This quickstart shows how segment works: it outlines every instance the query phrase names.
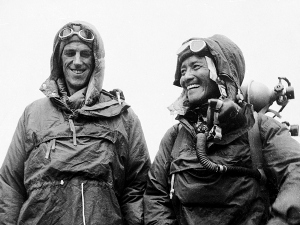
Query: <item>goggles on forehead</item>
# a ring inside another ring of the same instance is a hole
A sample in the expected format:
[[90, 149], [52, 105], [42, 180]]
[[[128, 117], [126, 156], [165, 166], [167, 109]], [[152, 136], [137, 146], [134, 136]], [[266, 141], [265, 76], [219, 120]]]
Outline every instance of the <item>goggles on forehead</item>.
[[192, 52], [196, 53], [201, 51], [206, 48], [206, 43], [202, 40], [192, 40], [185, 43], [178, 49], [177, 54], [178, 55], [179, 55], [189, 47]]
[[71, 28], [64, 28], [64, 29], [60, 31], [59, 36], [60, 39], [63, 40], [69, 38], [75, 34], [77, 34], [79, 38], [83, 40], [84, 41], [88, 42], [92, 42], [94, 40], [94, 36], [92, 32], [91, 31], [87, 29], [83, 29], [77, 32], [76, 32]]

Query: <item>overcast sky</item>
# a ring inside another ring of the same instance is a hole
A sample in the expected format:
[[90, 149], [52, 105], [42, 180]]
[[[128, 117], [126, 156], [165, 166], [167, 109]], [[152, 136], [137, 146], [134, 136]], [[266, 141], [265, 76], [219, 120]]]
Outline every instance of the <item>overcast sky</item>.
[[300, 1], [295, 0], [273, 1], [245, 0], [145, 0], [111, 0], [107, 1], [95, 0], [53, 0], [45, 1], [41, 0], [29, 1], [0, 0], [0, 33], [1, 37], [0, 46], [1, 77], [0, 88], [1, 92], [0, 129], [1, 144], [0, 153], [0, 165], [4, 159], [17, 123], [25, 107], [33, 101], [44, 96], [39, 90], [40, 85], [50, 75], [50, 59], [54, 37], [57, 31], [66, 23], [73, 20], [84, 20], [94, 25], [99, 31], [103, 39], [106, 53], [106, 61], [104, 89], [108, 90], [119, 88], [123, 90], [127, 101], [139, 117], [141, 121], [152, 160], [158, 149], [159, 143], [166, 130], [175, 123], [174, 117], [169, 114], [167, 107], [179, 96], [181, 89], [172, 85], [176, 62], [176, 51], [180, 46], [182, 42], [191, 37], [208, 37], [218, 33], [225, 35], [231, 39], [242, 49], [246, 63], [246, 79], [264, 83], [271, 89], [278, 83], [278, 77], [287, 77], [291, 82], [295, 90], [296, 99], [291, 101], [282, 114], [284, 120], [288, 120], [292, 124], [299, 124], [300, 82]]

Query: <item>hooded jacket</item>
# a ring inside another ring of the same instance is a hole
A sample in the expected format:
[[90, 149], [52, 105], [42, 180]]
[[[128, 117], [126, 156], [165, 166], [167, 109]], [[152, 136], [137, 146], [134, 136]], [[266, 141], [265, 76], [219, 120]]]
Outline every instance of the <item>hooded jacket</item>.
[[[269, 200], [269, 189], [250, 176], [242, 175], [235, 176], [224, 173], [217, 173], [206, 170], [199, 162], [196, 155], [196, 142], [190, 130], [186, 129], [184, 116], [177, 117], [180, 122], [169, 129], [162, 139], [156, 156], [149, 172], [146, 191], [144, 196], [145, 224], [168, 224], [227, 225], [231, 224], [238, 225], [285, 224], [300, 224], [300, 200], [295, 196], [300, 196], [300, 144], [291, 137], [287, 128], [277, 121], [263, 114], [258, 114], [258, 121], [260, 136], [262, 140], [262, 151], [266, 170], [268, 170], [268, 178], [275, 183], [275, 187], [279, 189], [279, 193], [272, 206]], [[252, 107], [246, 107], [247, 121], [238, 131], [233, 131], [223, 135], [221, 141], [212, 140], [208, 145], [207, 155], [210, 160], [218, 164], [252, 169], [252, 164], [248, 133], [254, 122]], [[242, 53], [234, 43], [222, 35], [216, 35], [212, 37], [204, 39], [209, 49], [217, 68], [218, 76], [225, 76], [230, 83], [225, 86], [237, 90], [244, 79], [245, 65]], [[234, 98], [232, 94], [228, 97]]]
[[146, 182], [146, 177], [150, 164], [150, 160], [140, 121], [128, 104], [124, 101], [119, 102], [114, 95], [102, 89], [102, 85], [104, 73], [104, 50], [102, 40], [96, 29], [88, 23], [77, 21], [65, 25], [61, 30], [66, 27], [71, 27], [75, 24], [91, 31], [95, 37], [94, 42], [88, 44], [93, 51], [95, 66], [87, 87], [80, 90], [71, 96], [68, 96], [60, 61], [60, 56], [64, 47], [70, 40], [62, 40], [58, 37], [59, 31], [55, 37], [51, 62], [51, 76], [41, 85], [41, 91], [47, 96], [28, 105], [20, 119], [0, 172], [0, 224], [87, 224], [143, 224], [143, 194]]

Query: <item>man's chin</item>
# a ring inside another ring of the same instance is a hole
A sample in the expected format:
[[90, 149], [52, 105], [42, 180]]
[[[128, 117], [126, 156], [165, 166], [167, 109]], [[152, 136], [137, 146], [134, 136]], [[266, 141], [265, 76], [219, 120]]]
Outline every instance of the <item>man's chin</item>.
[[188, 93], [188, 97], [190, 105], [191, 104], [197, 104], [197, 105], [205, 103], [204, 102], [204, 96], [202, 94], [196, 93]]

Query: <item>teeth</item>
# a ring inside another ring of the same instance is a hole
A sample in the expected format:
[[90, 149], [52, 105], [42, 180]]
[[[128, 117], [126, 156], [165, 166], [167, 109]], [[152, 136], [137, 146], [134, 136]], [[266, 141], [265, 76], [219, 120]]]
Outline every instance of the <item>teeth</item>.
[[200, 87], [200, 85], [194, 84], [190, 85], [186, 88], [189, 90], [195, 88]]
[[72, 70], [73, 72], [77, 74], [80, 74], [84, 71], [78, 70]]

